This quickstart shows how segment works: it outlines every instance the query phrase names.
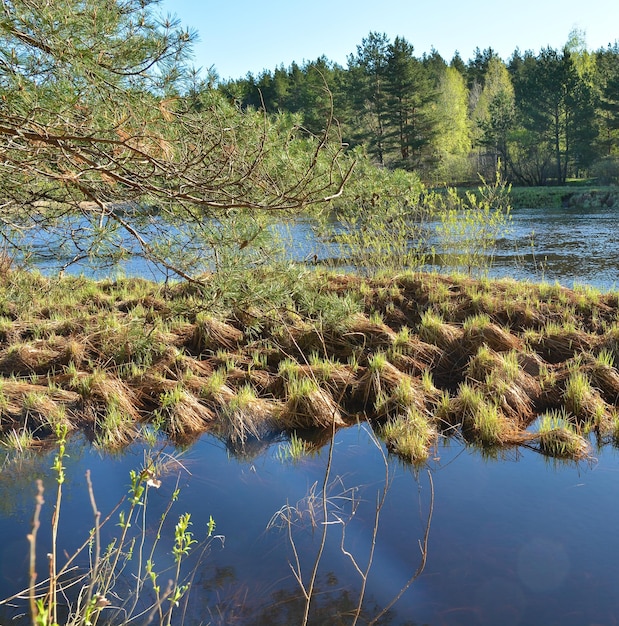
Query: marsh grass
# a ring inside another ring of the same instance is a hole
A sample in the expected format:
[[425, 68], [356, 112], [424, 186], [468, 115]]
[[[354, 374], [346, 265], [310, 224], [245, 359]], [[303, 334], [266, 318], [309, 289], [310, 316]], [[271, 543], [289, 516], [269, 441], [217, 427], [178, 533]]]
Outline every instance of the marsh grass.
[[[0, 285], [0, 432], [31, 432], [38, 441], [61, 423], [69, 429], [84, 428], [101, 447], [122, 447], [150, 424], [176, 441], [196, 437], [205, 430], [216, 430], [228, 442], [248, 440], [259, 434], [319, 426], [326, 429], [362, 419], [383, 423], [413, 409], [453, 430], [461, 429], [472, 442], [513, 442], [542, 411], [567, 408], [581, 429], [611, 434], [619, 399], [617, 297], [588, 290], [572, 291], [556, 285], [540, 285], [406, 271], [365, 278], [291, 266], [259, 267], [254, 273], [227, 275], [237, 284], [224, 284], [222, 277], [205, 276], [202, 283], [161, 285], [133, 279], [92, 281], [82, 278], [53, 279], [14, 271]], [[251, 286], [253, 297], [239, 294], [245, 284]], [[588, 379], [590, 389], [586, 391], [575, 373]]]
[[25, 426], [18, 430], [12, 429], [2, 434], [0, 438], [0, 445], [11, 451], [22, 454], [36, 445], [36, 440], [34, 434]]
[[431, 448], [436, 442], [438, 435], [437, 431], [426, 415], [413, 406], [409, 406], [404, 412], [389, 420], [380, 428], [380, 434], [385, 441], [388, 450], [410, 463], [417, 465], [425, 463], [430, 455]]
[[243, 332], [234, 327], [207, 314], [203, 313], [199, 313], [196, 317], [193, 334], [191, 341], [191, 347], [196, 353], [200, 354], [206, 351], [215, 352], [218, 350], [230, 351], [237, 347], [243, 339]]
[[212, 424], [215, 418], [215, 410], [200, 400], [186, 389], [180, 383], [161, 393], [159, 399], [159, 408], [154, 412], [155, 421], [162, 426], [163, 430], [176, 440], [181, 441], [206, 431]]
[[485, 312], [466, 319], [463, 325], [463, 343], [465, 344], [467, 351], [471, 352], [474, 347], [478, 347], [484, 345], [498, 352], [504, 352], [521, 348], [521, 341], [507, 330], [491, 322], [490, 318]]
[[553, 457], [579, 459], [589, 456], [590, 446], [584, 437], [579, 435], [565, 410], [548, 412], [540, 417], [537, 433], [539, 448], [543, 453]]
[[369, 357], [366, 371], [358, 380], [356, 393], [361, 399], [363, 407], [380, 406], [382, 398], [391, 396], [409, 377], [389, 361], [386, 353], [382, 352], [377, 352]]
[[316, 427], [331, 428], [345, 425], [339, 406], [330, 393], [320, 387], [314, 379], [292, 377], [286, 384], [286, 401], [278, 415], [278, 423], [285, 429], [293, 430]]
[[598, 391], [593, 388], [588, 375], [579, 369], [574, 371], [570, 374], [565, 386], [564, 397], [564, 406], [566, 411], [574, 416], [579, 422], [590, 425], [599, 422], [600, 418], [605, 412], [606, 406]]
[[443, 424], [443, 428], [456, 426], [460, 428], [465, 439], [491, 446], [519, 444], [523, 441], [516, 423], [506, 417], [492, 395], [485, 394], [483, 389], [465, 382], [460, 384], [457, 394], [453, 397], [446, 395], [439, 399], [435, 415], [439, 421]]
[[274, 424], [281, 412], [281, 404], [273, 400], [269, 400], [257, 397], [255, 390], [251, 385], [246, 384], [241, 387], [235, 395], [231, 397], [221, 411], [221, 418], [218, 422], [216, 428], [219, 433], [236, 444], [244, 444], [249, 437], [256, 439], [263, 438], [267, 433], [275, 428]]

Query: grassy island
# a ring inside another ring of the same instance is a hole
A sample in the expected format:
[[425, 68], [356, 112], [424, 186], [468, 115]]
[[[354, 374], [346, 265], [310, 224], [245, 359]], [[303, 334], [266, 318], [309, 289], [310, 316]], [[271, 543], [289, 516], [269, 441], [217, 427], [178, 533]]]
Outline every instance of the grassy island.
[[413, 463], [425, 462], [440, 436], [460, 437], [490, 453], [505, 446], [526, 445], [550, 456], [582, 458], [590, 454], [590, 433], [601, 442], [619, 439], [619, 372], [615, 366], [619, 353], [619, 295], [582, 288], [571, 290], [555, 285], [414, 273], [372, 279], [326, 272], [291, 270], [274, 275], [256, 271], [247, 280], [281, 284], [280, 292], [262, 300], [228, 302], [213, 295], [207, 276], [202, 283], [159, 284], [141, 279], [93, 280], [71, 277], [47, 278], [39, 274], [7, 271], [0, 286], [0, 406], [2, 446], [19, 449], [43, 444], [62, 428], [83, 430], [100, 446], [122, 447], [136, 438], [161, 433], [181, 445], [208, 431], [242, 454], [246, 442], [288, 432], [307, 449], [316, 438], [359, 420], [368, 420], [392, 452]]

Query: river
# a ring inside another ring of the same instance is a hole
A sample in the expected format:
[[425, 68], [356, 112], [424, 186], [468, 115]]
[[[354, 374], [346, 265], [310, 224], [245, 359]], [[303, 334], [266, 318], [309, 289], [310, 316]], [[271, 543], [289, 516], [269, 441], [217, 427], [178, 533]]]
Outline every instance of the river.
[[[521, 208], [512, 210], [509, 230], [497, 243], [489, 273], [493, 277], [510, 276], [521, 280], [558, 282], [570, 287], [576, 284], [588, 284], [607, 291], [615, 287], [619, 270], [619, 238], [618, 217], [612, 209], [602, 208], [583, 211], [572, 208]], [[335, 260], [338, 265], [346, 270], [346, 259], [336, 260], [340, 251], [316, 239], [309, 220], [300, 219], [279, 225], [278, 229], [287, 241], [289, 253], [295, 261], [317, 259], [323, 261], [327, 259]], [[134, 253], [131, 257], [113, 266], [104, 263], [101, 267], [94, 267], [88, 258], [69, 266], [68, 271], [96, 277], [108, 276], [116, 272], [129, 276], [141, 276], [158, 280], [165, 278], [166, 274], [143, 259], [138, 248], [130, 237], [120, 234], [118, 243]], [[50, 234], [33, 233], [29, 235], [33, 250], [31, 261], [45, 271], [54, 271], [81, 254], [64, 235], [61, 229]], [[442, 270], [437, 266], [428, 266], [430, 270]], [[440, 242], [430, 241], [437, 246], [440, 254]], [[162, 235], [157, 228], [157, 237]]]
[[[165, 449], [168, 469], [158, 490], [151, 488], [145, 521], [149, 539], [179, 480], [180, 494], [163, 529], [162, 542], [154, 557], [161, 567], [170, 565], [170, 542], [179, 513], [191, 511], [195, 539], [205, 538], [210, 515], [216, 523], [215, 535], [202, 561], [196, 564], [185, 624], [300, 624], [313, 566], [319, 558], [309, 624], [352, 624], [362, 589], [365, 593], [357, 623], [402, 625], [556, 625], [611, 624], [619, 622], [619, 535], [616, 531], [619, 503], [615, 493], [619, 479], [619, 451], [610, 445], [597, 449], [590, 463], [552, 461], [527, 448], [512, 449], [493, 458], [450, 438], [440, 441], [427, 468], [416, 470], [387, 455], [365, 424], [339, 431], [333, 441], [298, 459], [290, 455], [288, 441], [273, 441], [241, 456], [207, 434], [185, 450]], [[511, 234], [499, 243], [493, 274], [528, 279], [588, 284], [612, 290], [617, 280], [619, 228], [611, 211], [515, 210]], [[0, 593], [3, 597], [27, 585], [27, 536], [34, 507], [34, 478], [43, 477], [47, 491], [42, 513], [39, 560], [46, 561], [54, 484], [50, 469], [54, 452], [4, 462], [0, 476]], [[121, 454], [103, 453], [79, 438], [72, 441], [69, 452], [59, 545], [71, 554], [93, 525], [84, 472], [89, 468], [99, 508], [105, 515], [128, 489], [130, 469], [140, 467], [147, 445], [135, 444]], [[5, 625], [20, 610], [3, 607], [0, 622]], [[131, 586], [133, 562], [124, 573], [125, 590]], [[119, 531], [113, 521], [103, 538]]]

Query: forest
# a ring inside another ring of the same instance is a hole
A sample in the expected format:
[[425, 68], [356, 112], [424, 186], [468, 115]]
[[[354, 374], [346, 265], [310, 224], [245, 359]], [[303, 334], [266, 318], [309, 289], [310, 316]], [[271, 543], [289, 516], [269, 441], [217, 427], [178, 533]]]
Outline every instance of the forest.
[[304, 126], [319, 133], [331, 106], [346, 143], [352, 147], [362, 147], [377, 164], [417, 172], [425, 183], [459, 184], [479, 181], [478, 174], [491, 179], [499, 167], [501, 176], [515, 185], [561, 185], [571, 178], [595, 178], [600, 185], [619, 181], [619, 43], [591, 52], [587, 48], [583, 32], [574, 29], [562, 49], [544, 48], [538, 52], [516, 50], [506, 62], [491, 48], [476, 51], [466, 63], [457, 52], [449, 63], [435, 50], [415, 57], [414, 45], [401, 36], [391, 41], [387, 35], [371, 31], [348, 57], [346, 68], [330, 61], [326, 57], [233, 80], [221, 82], [217, 89], [242, 107], [300, 115]]

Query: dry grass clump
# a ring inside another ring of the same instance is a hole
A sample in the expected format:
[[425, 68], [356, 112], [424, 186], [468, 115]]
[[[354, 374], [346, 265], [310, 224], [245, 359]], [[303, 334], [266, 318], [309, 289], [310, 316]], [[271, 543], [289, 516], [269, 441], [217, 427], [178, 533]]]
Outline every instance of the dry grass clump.
[[434, 386], [431, 380], [419, 378], [407, 377], [401, 379], [389, 394], [385, 390], [376, 397], [374, 405], [374, 418], [383, 419], [387, 417], [392, 417], [406, 413], [409, 409], [414, 410], [416, 414], [423, 415], [429, 422], [434, 407], [440, 396], [440, 392]]
[[608, 406], [604, 401], [597, 390], [593, 388], [587, 373], [579, 369], [571, 372], [566, 382], [563, 397], [563, 407], [567, 413], [573, 415], [577, 421], [588, 426], [594, 426], [599, 428], [603, 423], [608, 415]]
[[596, 346], [600, 343], [599, 337], [570, 326], [559, 326], [555, 324], [549, 324], [536, 336], [530, 336], [528, 342], [530, 347], [548, 362], [555, 364], [563, 362], [583, 352], [594, 350]]
[[479, 314], [466, 319], [463, 325], [463, 333], [462, 344], [469, 353], [474, 349], [484, 345], [497, 352], [504, 352], [521, 349], [523, 343], [520, 339], [503, 328], [491, 322], [490, 318], [485, 314]]
[[299, 365], [296, 375], [302, 378], [309, 378], [317, 381], [321, 387], [326, 388], [337, 399], [341, 402], [345, 401], [350, 394], [352, 388], [356, 381], [356, 375], [351, 366], [342, 364], [329, 359], [320, 359], [314, 355], [310, 357], [310, 363], [306, 365]]
[[162, 354], [161, 358], [147, 370], [152, 374], [156, 374], [165, 378], [175, 380], [179, 380], [187, 376], [208, 377], [213, 371], [213, 365], [210, 361], [191, 357], [185, 354], [182, 349], [170, 345]]
[[0, 352], [0, 374], [4, 376], [8, 376], [12, 375], [21, 376], [32, 374], [42, 374], [47, 372], [55, 365], [59, 364], [60, 351], [49, 346], [48, 342], [40, 340], [33, 342], [13, 344]]
[[167, 378], [158, 371], [150, 370], [147, 372], [142, 372], [127, 382], [135, 394], [136, 400], [143, 416], [147, 416], [152, 413], [159, 407], [161, 394], [174, 388], [180, 383], [177, 379], [171, 379]]
[[408, 375], [401, 371], [388, 360], [386, 353], [382, 352], [377, 352], [368, 358], [368, 364], [366, 370], [359, 378], [356, 385], [355, 396], [360, 399], [362, 410], [375, 406], [378, 399], [391, 396], [397, 388], [406, 380], [411, 379]]
[[[13, 422], [20, 421], [26, 413], [37, 413], [44, 422], [46, 414], [52, 414], [57, 406], [61, 405], [71, 411], [75, 411], [80, 404], [81, 398], [77, 393], [53, 387], [36, 384], [26, 381], [10, 379], [0, 379], [0, 419], [3, 424], [7, 421]], [[36, 402], [32, 400], [37, 398]]]
[[619, 324], [615, 323], [600, 337], [598, 347], [599, 352], [605, 351], [612, 360], [613, 365], [619, 364]]
[[583, 371], [586, 372], [590, 379], [593, 387], [599, 390], [605, 401], [616, 406], [619, 402], [619, 373], [614, 364], [614, 358], [613, 354], [603, 349], [595, 358], [583, 358]]
[[345, 335], [346, 339], [355, 345], [360, 346], [369, 351], [373, 351], [385, 349], [393, 345], [396, 339], [396, 333], [380, 319], [375, 319], [369, 318], [362, 314], [355, 314], [348, 321]]
[[339, 361], [344, 361], [357, 351], [358, 342], [363, 343], [362, 338], [357, 336], [357, 342], [352, 342], [347, 334], [345, 337], [342, 331], [330, 329], [320, 329], [311, 323], [304, 326], [296, 325], [294, 333], [285, 332], [285, 341], [280, 340], [276, 343], [287, 355], [293, 355], [302, 360], [305, 355], [315, 353], [326, 354], [330, 357]]
[[259, 439], [274, 428], [274, 422], [281, 413], [282, 408], [279, 402], [258, 397], [251, 385], [243, 385], [228, 401], [221, 412], [217, 425], [217, 432], [234, 443], [245, 443], [248, 437]]
[[216, 416], [212, 408], [198, 399], [195, 395], [183, 388], [182, 384], [177, 384], [172, 388], [160, 394], [159, 407], [155, 412], [155, 420], [166, 433], [173, 439], [182, 441], [195, 435], [206, 431], [212, 424]]
[[252, 368], [247, 371], [246, 380], [254, 388], [259, 392], [266, 395], [271, 393], [271, 391], [276, 383], [276, 375], [265, 369]]
[[517, 332], [521, 332], [528, 329], [539, 330], [543, 328], [548, 321], [546, 315], [537, 307], [532, 304], [528, 301], [518, 301], [504, 300], [501, 307], [498, 308], [494, 314], [494, 318], [501, 323]]
[[328, 391], [319, 387], [315, 380], [308, 378], [302, 378], [292, 377], [286, 384], [286, 401], [278, 415], [278, 423], [282, 429], [301, 429], [318, 427], [329, 428], [343, 426], [345, 422], [340, 411], [339, 405]]
[[105, 410], [110, 402], [114, 403], [124, 414], [136, 421], [139, 419], [138, 399], [135, 390], [125, 382], [114, 375], [101, 370], [96, 370], [92, 373], [76, 372], [69, 383], [71, 387], [81, 395], [85, 406], [93, 408], [95, 412], [101, 408]]
[[0, 315], [0, 344], [10, 344], [22, 340], [22, 325], [10, 317], [4, 315]]
[[225, 368], [218, 368], [207, 377], [202, 378], [198, 377], [191, 377], [186, 380], [185, 384], [189, 386], [195, 393], [205, 400], [210, 402], [219, 409], [223, 408], [231, 401], [234, 396], [234, 390], [227, 384], [228, 380], [228, 376]]
[[23, 451], [38, 444], [44, 439], [54, 435], [60, 425], [68, 432], [76, 428], [75, 414], [80, 402], [79, 395], [71, 392], [23, 381], [0, 379], [0, 444], [13, 450]]
[[390, 352], [390, 361], [400, 369], [412, 375], [419, 375], [428, 370], [433, 368], [440, 360], [444, 352], [437, 346], [423, 341], [412, 333], [407, 327], [403, 327], [397, 334], [394, 344]]
[[198, 354], [201, 354], [207, 351], [213, 353], [219, 350], [225, 350], [230, 351], [238, 347], [243, 340], [244, 334], [242, 331], [227, 323], [219, 320], [209, 315], [199, 314], [196, 318], [193, 333], [191, 339], [190, 348]]
[[423, 315], [417, 331], [421, 340], [429, 344], [435, 345], [443, 350], [448, 351], [452, 349], [456, 344], [462, 340], [463, 334], [462, 329], [451, 324], [445, 323], [442, 317], [429, 310]]
[[66, 384], [81, 396], [82, 404], [78, 417], [85, 428], [92, 431], [98, 443], [103, 446], [112, 448], [124, 446], [138, 435], [137, 424], [141, 416], [139, 408], [139, 398], [135, 390], [117, 376], [98, 369], [91, 373], [79, 372], [69, 367], [69, 373], [58, 377], [58, 381], [67, 380]]
[[66, 341], [62, 347], [58, 360], [60, 365], [66, 365], [73, 364], [75, 367], [80, 368], [84, 365], [88, 354], [87, 346], [81, 340], [69, 338]]

